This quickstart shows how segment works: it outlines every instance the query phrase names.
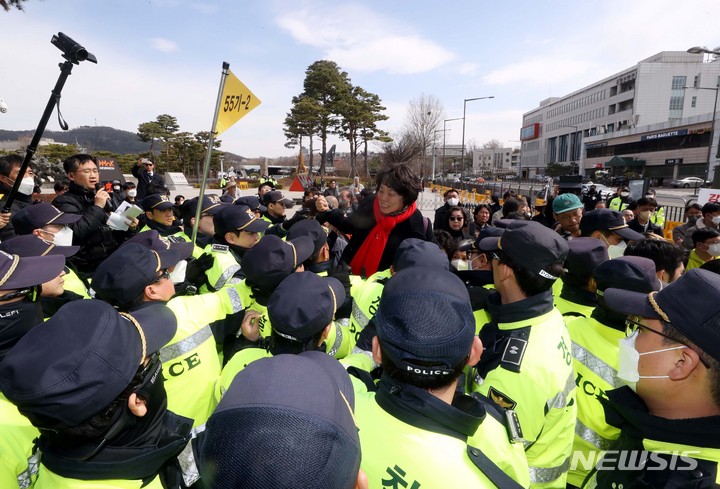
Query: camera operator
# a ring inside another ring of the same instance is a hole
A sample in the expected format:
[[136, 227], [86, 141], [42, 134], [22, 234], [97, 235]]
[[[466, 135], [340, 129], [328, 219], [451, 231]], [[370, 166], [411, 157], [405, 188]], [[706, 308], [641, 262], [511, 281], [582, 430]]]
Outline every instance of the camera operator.
[[[96, 190], [96, 186], [99, 182], [99, 174], [95, 158], [86, 154], [78, 154], [65, 159], [63, 165], [70, 181], [68, 192], [55, 198], [52, 204], [58, 209], [63, 212], [82, 215], [78, 221], [69, 226], [73, 231], [73, 244], [81, 246], [80, 251], [72, 258], [78, 270], [86, 274], [91, 275], [98, 264], [113, 252], [126, 237], [123, 233], [114, 233], [106, 224], [108, 216], [110, 194], [103, 188]], [[137, 220], [134, 220], [129, 231], [134, 232], [137, 226]]]
[[17, 178], [20, 178], [22, 182], [14, 199], [11, 206], [10, 213], [0, 216], [0, 240], [5, 240], [15, 236], [13, 225], [9, 221], [11, 215], [31, 205], [31, 197], [35, 186], [33, 169], [30, 165], [23, 175], [19, 175], [23, 162], [23, 158], [15, 154], [11, 154], [0, 158], [0, 207], [6, 201]]

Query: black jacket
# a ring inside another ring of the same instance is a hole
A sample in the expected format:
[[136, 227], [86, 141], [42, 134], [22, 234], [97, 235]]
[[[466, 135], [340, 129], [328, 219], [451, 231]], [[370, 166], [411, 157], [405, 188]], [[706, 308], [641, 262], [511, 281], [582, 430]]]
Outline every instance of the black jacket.
[[[31, 205], [31, 196], [17, 193], [15, 199], [14, 199], [10, 209], [11, 215], [15, 215], [19, 211]], [[6, 226], [0, 229], [0, 241], [4, 241], [16, 235], [11, 220]], [[0, 183], [0, 211], [4, 206], [6, 201], [12, 189], [12, 188], [4, 184]]]
[[628, 222], [628, 228], [629, 228], [642, 234], [649, 233], [653, 233], [663, 238], [663, 231], [661, 227], [655, 224], [651, 221], [649, 221], [646, 227], [640, 224], [637, 217]]
[[69, 259], [81, 272], [92, 273], [97, 265], [117, 248], [119, 243], [116, 237], [106, 224], [108, 216], [105, 210], [94, 204], [95, 191], [87, 189], [71, 181], [68, 192], [55, 198], [52, 203], [60, 211], [72, 214], [77, 214], [82, 216], [77, 222], [68, 225], [73, 231], [73, 244], [81, 247], [77, 254]]
[[[348, 217], [343, 217], [343, 211], [337, 209], [327, 212], [318, 214], [317, 220], [321, 222], [327, 221], [345, 234], [351, 234], [352, 236], [341, 257], [341, 261], [350, 264], [355, 255], [376, 223], [373, 211], [375, 196], [361, 200], [357, 210]], [[402, 241], [407, 238], [416, 238], [434, 242], [433, 231], [428, 218], [424, 217], [420, 211], [416, 210], [408, 219], [396, 225], [389, 235], [387, 243], [378, 266], [378, 271], [387, 269], [391, 266], [395, 252]]]
[[136, 201], [142, 201], [147, 195], [148, 186], [153, 185], [159, 187], [165, 187], [165, 182], [161, 175], [156, 172], [151, 176], [148, 172], [136, 165], [132, 167], [131, 171], [133, 176], [137, 178], [137, 192]]

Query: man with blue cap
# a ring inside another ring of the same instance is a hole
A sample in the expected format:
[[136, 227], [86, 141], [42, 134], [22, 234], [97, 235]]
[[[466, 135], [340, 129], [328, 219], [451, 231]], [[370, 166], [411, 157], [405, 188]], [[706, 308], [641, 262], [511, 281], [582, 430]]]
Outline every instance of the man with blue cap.
[[[63, 272], [64, 258], [60, 255], [26, 257], [0, 252], [0, 363], [10, 351], [30, 330], [43, 323], [42, 311], [38, 300], [40, 284], [59, 276]], [[28, 458], [32, 453], [33, 441], [38, 435], [37, 431], [12, 403], [8, 401], [0, 388], [0, 453], [0, 487], [12, 487], [21, 483], [30, 488], [33, 478], [28, 470]]]
[[200, 474], [205, 487], [217, 489], [267, 489], [290, 488], [340, 489], [368, 489], [367, 478], [360, 472], [361, 449], [353, 414], [354, 392], [348, 375], [337, 361], [324, 353], [316, 351], [309, 351], [294, 355], [282, 355], [253, 362], [237, 375], [206, 425], [199, 455]]
[[174, 473], [171, 461], [181, 453], [191, 439], [191, 420], [168, 411], [158, 351], [174, 334], [176, 324], [169, 310], [160, 304], [132, 315], [120, 314], [103, 301], [85, 300], [67, 304], [42, 327], [31, 330], [17, 344], [0, 365], [0, 389], [40, 431], [36, 455], [40, 464], [35, 488], [147, 487], [161, 488], [160, 473], [169, 470]]
[[343, 286], [337, 279], [330, 277], [321, 277], [312, 272], [300, 272], [290, 274], [280, 283], [270, 297], [267, 307], [267, 313], [273, 327], [269, 337], [261, 339], [258, 321], [258, 314], [246, 314], [241, 327], [243, 336], [256, 344], [238, 351], [224, 367], [215, 391], [216, 400], [219, 400], [239, 371], [258, 358], [288, 353], [297, 354], [303, 351], [317, 350], [328, 352], [325, 342], [331, 329], [335, 328], [334, 319], [338, 307], [345, 300], [345, 292]]
[[474, 319], [467, 290], [461, 280], [448, 271], [415, 266], [399, 271], [386, 283], [375, 319], [378, 334], [372, 340], [372, 355], [382, 367], [379, 383], [375, 385], [368, 374], [359, 374], [365, 382], [356, 381], [356, 416], [364, 452], [361, 467], [367, 476], [371, 487], [527, 487], [529, 481], [523, 445], [510, 443], [507, 429], [518, 430], [518, 425], [508, 426], [501, 410], [487, 400], [457, 393], [458, 380], [466, 366], [476, 364], [484, 347], [475, 333]]
[[627, 315], [627, 337], [619, 340], [618, 377], [626, 386], [607, 392], [607, 400], [603, 400], [606, 421], [622, 431], [619, 440], [597, 465], [604, 470], [597, 471], [584, 487], [716, 487], [720, 482], [720, 443], [720, 276], [709, 271], [694, 268], [661, 290], [648, 293], [611, 288], [607, 289], [604, 297], [609, 307], [619, 313]]
[[151, 230], [156, 230], [161, 236], [166, 237], [174, 235], [183, 231], [179, 226], [173, 225], [175, 219], [173, 211], [174, 204], [169, 199], [166, 195], [157, 193], [146, 196], [142, 201], [141, 205], [143, 209], [146, 220], [146, 224], [140, 230], [140, 232]]
[[[607, 290], [613, 288], [648, 293], [660, 289], [654, 263], [648, 258], [633, 256], [624, 256], [602, 262], [592, 272], [592, 279], [596, 292], [596, 306], [587, 317], [566, 317], [566, 324], [572, 341], [573, 365], [575, 372], [576, 395], [578, 410], [573, 448], [574, 460], [568, 474], [568, 485], [580, 487], [591, 470], [578, 463], [579, 457], [596, 462], [599, 458], [600, 452], [610, 447], [619, 434], [619, 430], [605, 422], [601, 402], [606, 396], [606, 392], [621, 385], [617, 380], [618, 360], [618, 341], [625, 336], [626, 323], [624, 315], [610, 309], [604, 297]], [[573, 244], [578, 241], [591, 238], [580, 238], [569, 243]]]
[[110, 303], [123, 312], [134, 313], [158, 303], [166, 304], [176, 320], [178, 325], [174, 336], [160, 349], [159, 356], [164, 366], [169, 405], [171, 410], [194, 420], [196, 425], [205, 423], [215, 406], [213, 391], [214, 383], [221, 371], [216, 342], [210, 323], [240, 312], [251, 299], [241, 287], [229, 287], [217, 293], [175, 297], [175, 288], [171, 277], [174, 269], [180, 261], [189, 257], [192, 249], [191, 243], [170, 243], [167, 249], [152, 249], [135, 241], [122, 246], [98, 267], [93, 282], [96, 297]]
[[532, 487], [565, 487], [576, 417], [575, 386], [572, 365], [572, 344], [561, 315], [553, 303], [552, 286], [563, 273], [563, 264], [568, 253], [568, 242], [557, 233], [535, 221], [512, 221], [499, 238], [493, 237], [482, 239], [480, 248], [493, 254], [492, 267], [496, 293], [489, 297], [487, 310], [492, 321], [481, 327], [480, 337], [485, 348], [482, 358], [468, 377], [470, 390], [480, 392], [508, 411], [517, 413], [522, 426]]

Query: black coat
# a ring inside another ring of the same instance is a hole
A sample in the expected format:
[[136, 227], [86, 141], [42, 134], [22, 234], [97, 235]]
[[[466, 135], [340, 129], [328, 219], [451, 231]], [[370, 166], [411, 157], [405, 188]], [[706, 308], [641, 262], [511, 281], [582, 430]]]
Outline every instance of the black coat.
[[[31, 205], [31, 196], [17, 193], [10, 209], [11, 215], [15, 215], [19, 211]], [[4, 241], [15, 236], [16, 235], [11, 220], [6, 226], [0, 229], [0, 241]], [[4, 206], [6, 201], [12, 189], [12, 188], [0, 183], [0, 211]]]
[[[332, 211], [319, 214], [316, 219], [321, 222], [327, 221], [345, 234], [351, 234], [352, 236], [341, 257], [341, 261], [350, 264], [355, 255], [369, 234], [376, 224], [373, 211], [375, 196], [361, 200], [357, 210], [353, 212], [349, 218], [343, 217], [343, 211], [337, 209]], [[434, 242], [433, 231], [428, 218], [424, 217], [420, 211], [416, 210], [409, 218], [395, 226], [389, 235], [387, 243], [378, 266], [378, 271], [389, 269], [392, 263], [396, 251], [402, 241], [407, 238], [416, 238]]]
[[165, 182], [161, 175], [156, 172], [151, 176], [148, 172], [136, 165], [132, 167], [131, 171], [133, 176], [137, 178], [137, 192], [136, 201], [142, 201], [147, 195], [147, 190], [150, 185], [158, 187], [165, 187]]
[[55, 198], [52, 203], [56, 208], [63, 212], [81, 215], [80, 219], [74, 223], [68, 225], [73, 231], [73, 245], [79, 245], [80, 249], [77, 254], [69, 259], [80, 271], [91, 274], [99, 263], [117, 248], [120, 241], [106, 224], [108, 216], [105, 210], [94, 204], [95, 190], [90, 190], [71, 182], [67, 192]]

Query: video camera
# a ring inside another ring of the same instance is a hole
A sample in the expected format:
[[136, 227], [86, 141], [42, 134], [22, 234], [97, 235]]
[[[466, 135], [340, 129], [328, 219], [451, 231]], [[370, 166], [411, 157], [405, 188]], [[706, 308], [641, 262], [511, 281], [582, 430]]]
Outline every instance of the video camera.
[[61, 32], [53, 36], [50, 42], [63, 52], [63, 57], [74, 64], [79, 64], [79, 62], [86, 60], [96, 64], [98, 59], [93, 54], [88, 52], [85, 48], [68, 36]]

